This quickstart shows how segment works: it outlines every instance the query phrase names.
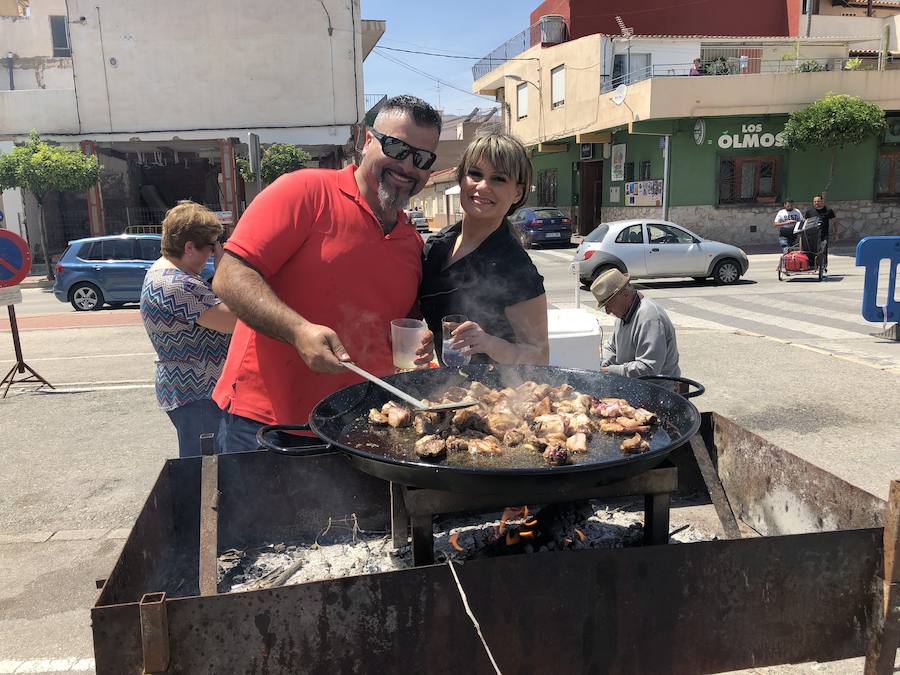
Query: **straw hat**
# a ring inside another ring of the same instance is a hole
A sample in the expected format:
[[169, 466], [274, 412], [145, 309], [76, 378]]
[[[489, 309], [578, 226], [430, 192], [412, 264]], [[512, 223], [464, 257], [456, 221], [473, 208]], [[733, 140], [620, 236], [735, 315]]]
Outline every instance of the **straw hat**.
[[620, 291], [628, 284], [630, 277], [628, 274], [624, 274], [616, 268], [612, 268], [600, 274], [592, 284], [590, 288], [598, 303], [598, 309], [602, 308], [614, 295]]

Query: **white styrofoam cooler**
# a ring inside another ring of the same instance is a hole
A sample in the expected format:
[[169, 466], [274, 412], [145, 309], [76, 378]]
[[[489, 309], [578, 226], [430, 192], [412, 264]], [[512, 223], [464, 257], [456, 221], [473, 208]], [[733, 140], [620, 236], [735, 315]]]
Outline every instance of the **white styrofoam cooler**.
[[573, 308], [569, 309], [548, 309], [548, 325], [550, 352], [550, 365], [555, 366], [580, 368], [592, 370], [600, 370], [600, 349], [602, 337], [601, 328], [595, 313], [588, 309]]

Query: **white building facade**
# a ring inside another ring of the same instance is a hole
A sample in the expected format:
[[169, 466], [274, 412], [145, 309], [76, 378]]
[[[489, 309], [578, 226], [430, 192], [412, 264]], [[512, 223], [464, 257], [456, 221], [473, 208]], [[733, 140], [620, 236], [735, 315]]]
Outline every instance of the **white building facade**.
[[[0, 152], [6, 152], [34, 129], [47, 139], [97, 154], [105, 168], [102, 184], [87, 195], [60, 195], [57, 206], [47, 208], [48, 232], [57, 224], [50, 247], [57, 254], [68, 238], [118, 231], [159, 220], [159, 213], [185, 197], [237, 216], [245, 199], [243, 184], [235, 170], [234, 154], [246, 155], [248, 134], [257, 133], [261, 143], [289, 143], [302, 146], [312, 155], [314, 165], [340, 167], [350, 155], [364, 114], [362, 62], [384, 31], [384, 22], [361, 20], [359, 0], [274, 0], [263, 4], [230, 0], [157, 0], [150, 4], [113, 0], [48, 0], [40, 2], [0, 4], [0, 69]], [[17, 198], [8, 191], [3, 198], [6, 223], [19, 222]], [[31, 215], [27, 195], [24, 208]]]

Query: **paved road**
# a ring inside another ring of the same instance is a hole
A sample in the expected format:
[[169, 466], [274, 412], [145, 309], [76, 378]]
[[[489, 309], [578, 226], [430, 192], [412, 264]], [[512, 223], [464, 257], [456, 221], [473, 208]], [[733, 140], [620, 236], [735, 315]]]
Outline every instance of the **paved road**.
[[[676, 328], [698, 328], [761, 335], [845, 358], [856, 359], [875, 368], [896, 370], [900, 375], [900, 344], [870, 336], [881, 329], [881, 325], [868, 323], [860, 315], [864, 270], [855, 266], [853, 258], [847, 255], [830, 255], [828, 279], [820, 283], [813, 277], [798, 277], [779, 283], [775, 270], [779, 256], [774, 254], [752, 255], [749, 273], [733, 286], [700, 285], [688, 279], [651, 280], [634, 284], [643, 292], [666, 308]], [[576, 283], [569, 266], [573, 253], [571, 249], [542, 249], [529, 252], [544, 276], [550, 305], [559, 308], [576, 306]], [[593, 297], [587, 290], [580, 289], [577, 296], [584, 307], [597, 307]], [[612, 326], [613, 318], [602, 316], [601, 325]]]

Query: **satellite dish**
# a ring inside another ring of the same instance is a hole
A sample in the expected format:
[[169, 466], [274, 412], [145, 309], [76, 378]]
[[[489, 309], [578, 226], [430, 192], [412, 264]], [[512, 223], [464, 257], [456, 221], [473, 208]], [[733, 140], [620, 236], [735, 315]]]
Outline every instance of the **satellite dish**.
[[625, 100], [628, 88], [626, 84], [620, 84], [614, 91], [611, 97], [612, 102], [618, 106], [622, 104]]

